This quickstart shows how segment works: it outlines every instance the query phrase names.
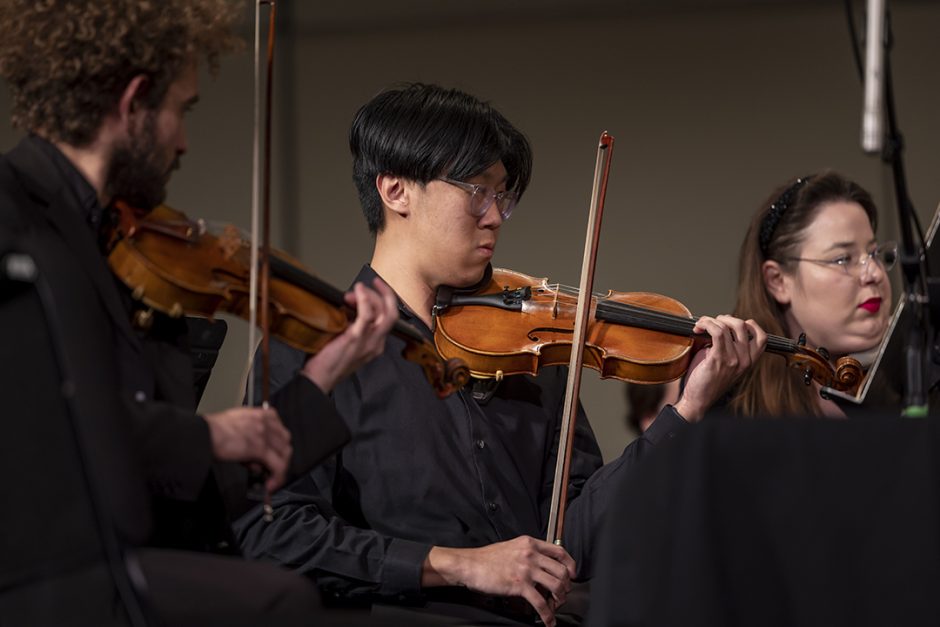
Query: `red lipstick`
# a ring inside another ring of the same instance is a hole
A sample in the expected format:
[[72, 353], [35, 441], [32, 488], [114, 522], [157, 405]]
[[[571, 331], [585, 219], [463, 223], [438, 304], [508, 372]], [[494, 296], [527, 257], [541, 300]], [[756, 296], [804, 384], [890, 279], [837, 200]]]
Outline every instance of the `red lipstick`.
[[858, 306], [872, 313], [876, 313], [880, 310], [882, 302], [881, 298], [876, 297], [874, 298], [870, 298]]

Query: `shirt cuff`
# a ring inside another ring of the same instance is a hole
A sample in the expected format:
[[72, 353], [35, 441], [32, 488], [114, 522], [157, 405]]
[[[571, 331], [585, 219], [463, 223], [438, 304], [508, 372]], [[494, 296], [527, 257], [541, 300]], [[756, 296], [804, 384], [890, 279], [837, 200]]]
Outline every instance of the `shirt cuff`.
[[380, 594], [388, 596], [398, 596], [399, 600], [403, 601], [410, 597], [418, 597], [421, 593], [421, 580], [424, 563], [431, 549], [431, 545], [402, 539], [392, 539], [386, 553], [381, 581]]
[[687, 421], [678, 413], [673, 405], [666, 404], [653, 423], [644, 433], [642, 437], [655, 446], [664, 441], [675, 437], [676, 433], [683, 428], [688, 425]]

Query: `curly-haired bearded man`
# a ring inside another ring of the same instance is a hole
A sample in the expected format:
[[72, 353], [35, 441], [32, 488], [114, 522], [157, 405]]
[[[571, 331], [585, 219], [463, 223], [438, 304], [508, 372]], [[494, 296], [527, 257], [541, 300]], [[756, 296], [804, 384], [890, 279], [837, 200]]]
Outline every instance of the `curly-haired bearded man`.
[[358, 287], [347, 299], [359, 309], [357, 321], [304, 367], [270, 409], [240, 407], [204, 416], [197, 416], [185, 321], [158, 315], [151, 327], [133, 327], [130, 321], [138, 305], [108, 271], [102, 243], [111, 201], [118, 196], [143, 209], [162, 202], [167, 181], [187, 148], [184, 115], [198, 98], [198, 61], [217, 69], [219, 55], [237, 46], [231, 6], [224, 0], [3, 0], [0, 4], [0, 72], [10, 85], [14, 101], [13, 123], [29, 134], [0, 160], [0, 318], [5, 407], [0, 425], [3, 519], [0, 530], [0, 624], [305, 624], [318, 604], [316, 592], [304, 579], [267, 565], [247, 563], [238, 556], [203, 556], [193, 551], [235, 553], [229, 521], [246, 508], [247, 462], [263, 464], [269, 472], [267, 487], [273, 490], [324, 456], [323, 431], [344, 429], [325, 395], [338, 379], [383, 350], [385, 335], [397, 315], [394, 297], [386, 286]]

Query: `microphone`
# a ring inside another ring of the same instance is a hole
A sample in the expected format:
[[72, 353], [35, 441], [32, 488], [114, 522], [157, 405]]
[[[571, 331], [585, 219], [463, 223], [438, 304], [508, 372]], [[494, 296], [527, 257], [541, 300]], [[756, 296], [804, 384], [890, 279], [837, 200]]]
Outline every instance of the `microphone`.
[[884, 48], [885, 0], [867, 0], [867, 18], [863, 115], [861, 137], [861, 144], [863, 151], [869, 154], [876, 154], [881, 152], [884, 136], [882, 119], [884, 87]]

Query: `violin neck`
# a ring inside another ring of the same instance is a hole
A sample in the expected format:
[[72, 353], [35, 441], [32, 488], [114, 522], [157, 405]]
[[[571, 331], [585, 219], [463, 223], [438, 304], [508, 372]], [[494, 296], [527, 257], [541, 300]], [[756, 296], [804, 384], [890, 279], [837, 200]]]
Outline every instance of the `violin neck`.
[[324, 300], [329, 304], [339, 308], [346, 307], [344, 293], [331, 285], [274, 255], [270, 255], [270, 263], [272, 276], [305, 290]]
[[[596, 307], [595, 317], [599, 320], [611, 323], [665, 333], [685, 337], [693, 337], [700, 336], [694, 330], [697, 318], [685, 317], [670, 313], [662, 312], [611, 300], [599, 300]], [[791, 354], [798, 351], [799, 345], [788, 339], [777, 336], [769, 335], [767, 339], [766, 351], [781, 354]]]
[[[344, 292], [323, 281], [315, 276], [304, 271], [300, 268], [288, 263], [272, 254], [270, 260], [272, 275], [278, 278], [303, 289], [321, 298], [335, 307], [353, 312], [354, 310], [346, 304]], [[399, 319], [394, 324], [391, 333], [403, 339], [413, 341], [422, 342], [427, 339], [415, 328]]]

